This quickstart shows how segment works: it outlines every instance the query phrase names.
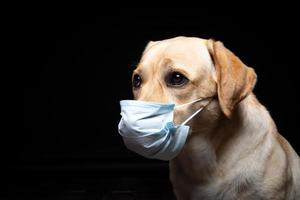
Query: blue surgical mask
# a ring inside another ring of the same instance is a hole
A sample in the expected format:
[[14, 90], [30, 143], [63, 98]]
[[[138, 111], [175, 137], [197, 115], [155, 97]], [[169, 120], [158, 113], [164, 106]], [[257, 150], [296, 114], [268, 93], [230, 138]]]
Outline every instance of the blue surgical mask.
[[119, 132], [127, 148], [145, 157], [155, 159], [166, 160], [170, 160], [177, 156], [182, 149], [186, 141], [189, 129], [189, 126], [184, 125], [202, 110], [205, 106], [201, 107], [197, 110], [183, 122], [176, 126], [173, 121], [174, 109], [189, 105], [205, 99], [197, 99], [197, 100], [184, 104], [176, 106], [173, 104], [166, 104], [133, 100], [124, 100], [120, 101], [121, 109], [121, 119], [118, 126]]

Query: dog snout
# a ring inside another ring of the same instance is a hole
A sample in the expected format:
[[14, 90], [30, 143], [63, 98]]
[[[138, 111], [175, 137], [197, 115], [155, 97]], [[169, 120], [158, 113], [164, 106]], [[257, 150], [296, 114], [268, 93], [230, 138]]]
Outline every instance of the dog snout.
[[139, 90], [141, 91], [138, 91], [136, 96], [136, 100], [147, 101], [162, 103], [166, 103], [168, 102], [168, 98], [164, 89], [162, 85], [158, 82], [152, 81], [147, 82], [149, 83], [145, 83]]

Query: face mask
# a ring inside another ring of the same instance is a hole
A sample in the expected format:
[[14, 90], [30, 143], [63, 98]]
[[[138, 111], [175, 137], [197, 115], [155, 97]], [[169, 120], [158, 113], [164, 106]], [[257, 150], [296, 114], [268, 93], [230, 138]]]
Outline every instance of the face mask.
[[145, 157], [150, 158], [164, 160], [170, 160], [177, 156], [184, 146], [188, 133], [190, 127], [185, 125], [185, 124], [201, 111], [208, 103], [197, 110], [182, 123], [180, 125], [176, 125], [173, 123], [174, 109], [189, 105], [203, 100], [205, 99], [197, 99], [197, 100], [184, 104], [176, 106], [173, 104], [165, 104], [133, 100], [124, 100], [120, 101], [121, 109], [121, 115], [122, 117], [118, 125], [119, 133], [122, 137], [127, 148]]

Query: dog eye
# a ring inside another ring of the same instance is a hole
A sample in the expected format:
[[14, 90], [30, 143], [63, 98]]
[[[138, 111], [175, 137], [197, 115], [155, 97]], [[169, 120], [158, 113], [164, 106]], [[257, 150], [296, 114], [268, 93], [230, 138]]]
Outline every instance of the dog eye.
[[142, 81], [141, 77], [137, 74], [136, 73], [133, 77], [132, 84], [134, 88], [139, 88], [142, 82]]
[[171, 72], [171, 73], [167, 75], [166, 80], [167, 85], [172, 87], [176, 86], [174, 87], [179, 87], [185, 85], [188, 81], [188, 80], [185, 76], [178, 72]]

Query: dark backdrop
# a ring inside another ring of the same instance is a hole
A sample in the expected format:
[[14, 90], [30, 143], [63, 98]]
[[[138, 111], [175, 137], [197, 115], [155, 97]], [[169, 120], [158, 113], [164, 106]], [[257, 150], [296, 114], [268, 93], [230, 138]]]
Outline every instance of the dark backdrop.
[[4, 168], [3, 173], [10, 174], [3, 194], [50, 196], [70, 194], [74, 196], [87, 195], [89, 190], [96, 195], [108, 195], [112, 193], [119, 195], [132, 195], [130, 191], [139, 191], [139, 186], [144, 191], [151, 191], [168, 196], [165, 192], [170, 190], [168, 179], [167, 163], [145, 159], [127, 150], [117, 132], [117, 125], [120, 118], [119, 100], [132, 98], [131, 91], [131, 73], [145, 46], [149, 40], [160, 40], [180, 35], [219, 39], [249, 66], [253, 67], [258, 75], [258, 80], [254, 91], [261, 103], [267, 107], [276, 123], [281, 134], [287, 138], [299, 154], [300, 150], [300, 143], [297, 139], [297, 122], [299, 110], [298, 97], [299, 85], [298, 64], [298, 48], [297, 13], [281, 10], [259, 10], [228, 12], [217, 12], [210, 8], [139, 9], [115, 8], [105, 13], [106, 8], [96, 9], [71, 8], [51, 9], [44, 8], [27, 10], [13, 16], [14, 21], [11, 25], [13, 32], [8, 41], [16, 52], [14, 59], [20, 62], [13, 69], [18, 78], [13, 79], [18, 97], [13, 99], [13, 116], [18, 119], [4, 137], [4, 149], [2, 159]]

